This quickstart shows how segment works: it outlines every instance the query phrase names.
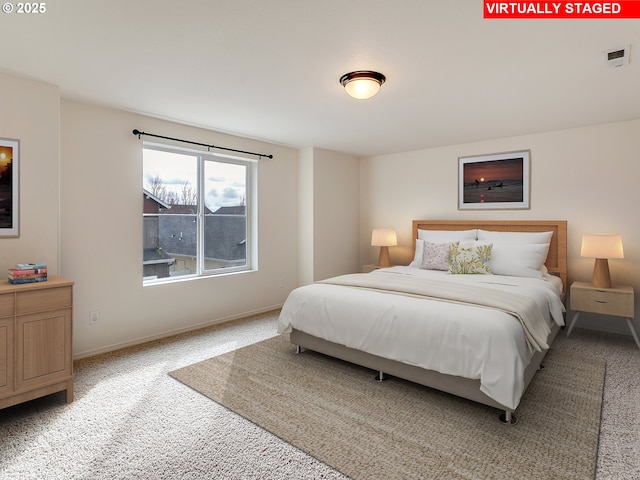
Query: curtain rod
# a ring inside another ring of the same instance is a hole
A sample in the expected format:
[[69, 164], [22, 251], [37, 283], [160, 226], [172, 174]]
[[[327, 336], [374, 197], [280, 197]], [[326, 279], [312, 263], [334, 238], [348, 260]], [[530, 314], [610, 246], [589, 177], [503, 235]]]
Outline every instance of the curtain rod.
[[264, 157], [267, 158], [272, 159], [274, 155], [268, 154], [264, 154], [247, 151], [240, 150], [212, 145], [185, 140], [181, 139], [158, 135], [140, 131], [135, 129], [131, 132], [139, 138], [143, 135], [169, 140], [201, 146], [207, 147], [208, 149], [212, 149], [211, 148], [240, 153], [257, 156], [260, 158]]

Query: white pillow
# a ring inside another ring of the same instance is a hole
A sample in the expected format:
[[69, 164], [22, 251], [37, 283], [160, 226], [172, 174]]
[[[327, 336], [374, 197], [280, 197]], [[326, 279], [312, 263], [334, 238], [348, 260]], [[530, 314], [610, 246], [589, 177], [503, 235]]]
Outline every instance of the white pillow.
[[549, 244], [527, 244], [505, 243], [494, 243], [489, 264], [492, 273], [498, 275], [502, 275], [537, 278], [543, 278], [543, 273], [544, 263], [548, 254]]
[[434, 243], [439, 243], [454, 242], [464, 240], [477, 240], [477, 229], [455, 231], [443, 230], [426, 230], [418, 229], [418, 239], [425, 240]]
[[492, 244], [484, 242], [474, 241], [462, 241], [457, 244], [451, 244], [450, 251], [450, 260], [449, 273], [454, 274], [491, 274], [490, 260], [492, 255]]
[[414, 255], [414, 259], [409, 265], [409, 267], [420, 268], [422, 263], [424, 245], [425, 241], [420, 239], [416, 239], [416, 245]]
[[546, 232], [508, 232], [490, 231], [478, 229], [478, 240], [496, 243], [525, 244], [550, 244], [553, 233], [552, 231]]

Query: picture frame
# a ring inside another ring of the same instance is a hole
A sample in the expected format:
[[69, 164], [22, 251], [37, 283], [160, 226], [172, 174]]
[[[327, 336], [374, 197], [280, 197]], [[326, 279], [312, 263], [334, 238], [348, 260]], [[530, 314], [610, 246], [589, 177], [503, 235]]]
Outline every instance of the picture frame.
[[458, 210], [516, 209], [530, 209], [530, 150], [517, 151], [484, 155], [459, 157], [458, 174]]
[[0, 237], [19, 237], [19, 140], [0, 138]]

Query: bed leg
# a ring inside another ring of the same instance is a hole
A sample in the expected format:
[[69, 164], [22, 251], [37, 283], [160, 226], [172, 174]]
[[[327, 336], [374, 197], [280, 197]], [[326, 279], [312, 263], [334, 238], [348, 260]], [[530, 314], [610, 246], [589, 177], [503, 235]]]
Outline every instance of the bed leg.
[[296, 354], [300, 354], [300, 353], [304, 352], [304, 347], [302, 347], [298, 345], [296, 345], [296, 349], [295, 352]]
[[543, 370], [545, 368], [543, 364], [541, 363], [538, 368], [538, 370]]
[[504, 413], [499, 416], [499, 421], [506, 425], [514, 425], [517, 423], [517, 419], [515, 415], [514, 416], [512, 412], [505, 410]]
[[378, 381], [381, 382], [387, 379], [385, 372], [379, 371], [378, 375], [374, 378]]

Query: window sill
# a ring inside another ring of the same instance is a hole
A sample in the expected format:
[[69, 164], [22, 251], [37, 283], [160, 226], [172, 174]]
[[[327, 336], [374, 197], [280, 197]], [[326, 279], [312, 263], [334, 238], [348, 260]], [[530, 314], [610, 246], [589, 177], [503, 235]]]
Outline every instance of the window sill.
[[163, 285], [186, 282], [225, 277], [230, 277], [228, 276], [257, 272], [257, 269], [244, 269], [242, 270], [238, 270], [226, 272], [212, 273], [208, 273], [200, 275], [183, 275], [171, 277], [167, 277], [156, 279], [143, 280], [143, 287], [149, 287], [159, 285]]

